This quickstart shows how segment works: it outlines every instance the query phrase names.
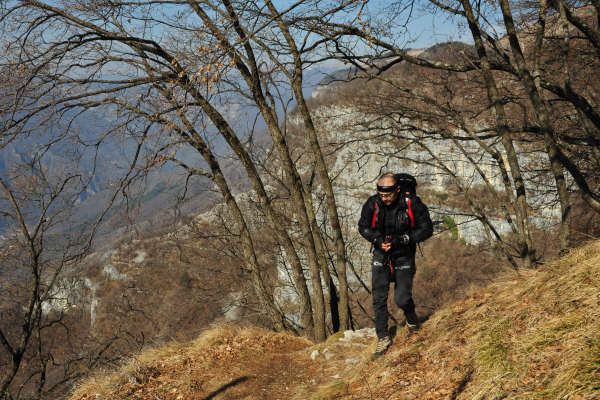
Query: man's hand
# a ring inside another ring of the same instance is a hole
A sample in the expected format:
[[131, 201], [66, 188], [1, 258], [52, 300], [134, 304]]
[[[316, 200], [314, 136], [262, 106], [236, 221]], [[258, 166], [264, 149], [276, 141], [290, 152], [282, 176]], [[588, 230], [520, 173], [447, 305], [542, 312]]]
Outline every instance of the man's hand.
[[386, 236], [385, 241], [382, 243], [381, 248], [383, 251], [387, 252], [391, 249], [392, 245], [392, 239], [391, 235], [387, 235], [389, 236]]
[[386, 252], [388, 252], [391, 248], [392, 247], [391, 242], [383, 242], [381, 246], [381, 249]]
[[375, 247], [375, 248], [380, 249], [385, 252], [387, 252], [391, 249], [392, 245], [392, 237], [389, 235], [384, 238], [380, 236], [375, 239], [373, 243]]

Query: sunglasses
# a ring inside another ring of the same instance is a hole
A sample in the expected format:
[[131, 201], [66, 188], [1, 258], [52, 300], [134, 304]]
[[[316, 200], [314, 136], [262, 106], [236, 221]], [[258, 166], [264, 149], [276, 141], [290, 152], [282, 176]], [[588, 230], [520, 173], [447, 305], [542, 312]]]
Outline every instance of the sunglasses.
[[386, 193], [378, 192], [378, 194], [382, 199], [391, 198], [397, 193], [395, 192], [390, 192]]
[[384, 199], [393, 197], [393, 196], [396, 192], [397, 187], [396, 183], [395, 185], [389, 186], [383, 186], [377, 185], [377, 190], [380, 197]]

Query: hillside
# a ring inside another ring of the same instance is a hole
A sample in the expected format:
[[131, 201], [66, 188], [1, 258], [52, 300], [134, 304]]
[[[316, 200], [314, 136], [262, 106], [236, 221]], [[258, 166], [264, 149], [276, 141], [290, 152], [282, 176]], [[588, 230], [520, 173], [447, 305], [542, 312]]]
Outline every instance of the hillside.
[[208, 330], [190, 343], [175, 343], [143, 353], [114, 373], [101, 373], [81, 384], [70, 398], [77, 400], [100, 398], [109, 399], [365, 399], [594, 399], [600, 398], [600, 242], [596, 241], [573, 251], [566, 257], [537, 269], [505, 275], [487, 288], [475, 291], [464, 299], [434, 313], [418, 333], [408, 336], [401, 328], [389, 353], [375, 362], [371, 359], [374, 343], [370, 329], [334, 335], [318, 346], [292, 335], [268, 332], [253, 328], [222, 326]]

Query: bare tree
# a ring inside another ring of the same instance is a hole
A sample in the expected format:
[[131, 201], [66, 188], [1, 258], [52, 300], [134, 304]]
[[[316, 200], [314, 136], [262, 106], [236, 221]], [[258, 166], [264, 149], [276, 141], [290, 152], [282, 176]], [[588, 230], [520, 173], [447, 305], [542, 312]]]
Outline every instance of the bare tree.
[[[99, 107], [107, 107], [126, 118], [123, 124], [133, 130], [136, 124], [145, 123], [147, 127], [146, 154], [152, 153], [155, 165], [170, 161], [179, 165], [191, 174], [204, 176], [214, 180], [233, 211], [236, 207], [226, 181], [217, 170], [219, 162], [207, 137], [217, 134], [226, 142], [245, 170], [265, 212], [270, 225], [290, 260], [302, 308], [303, 325], [320, 341], [325, 338], [325, 317], [321, 279], [325, 249], [316, 225], [311, 196], [302, 181], [279, 120], [277, 105], [270, 93], [277, 68], [271, 69], [262, 61], [271, 57], [255, 40], [259, 31], [267, 27], [247, 18], [238, 5], [227, 1], [210, 3], [188, 2], [165, 2], [171, 6], [159, 11], [152, 8], [152, 4], [84, 4], [74, 1], [62, 6], [36, 1], [7, 3], [4, 20], [19, 32], [32, 32], [21, 36], [9, 47], [23, 55], [16, 64], [25, 65], [31, 78], [25, 86], [37, 85], [36, 90], [51, 94], [53, 105], [83, 114]], [[244, 144], [244, 140], [221, 110], [223, 103], [248, 100], [258, 111], [271, 137], [278, 156], [278, 164], [284, 171], [283, 180], [291, 195], [289, 200], [301, 231], [302, 251], [306, 252], [312, 286], [312, 300], [306, 287], [301, 258], [290, 236], [271, 204], [271, 198]], [[344, 245], [332, 190], [323, 157], [319, 155], [319, 144], [306, 107], [301, 106], [319, 165], [318, 172], [326, 194], [330, 224], [333, 230], [342, 309], [342, 327], [348, 327]], [[290, 75], [297, 103], [302, 104], [301, 52], [296, 49], [296, 71]], [[55, 32], [52, 42], [36, 47], [44, 28]], [[247, 246], [249, 263], [253, 264], [252, 239], [241, 234]], [[188, 157], [185, 148], [191, 148], [202, 156], [202, 164]], [[244, 232], [243, 214], [235, 212], [239, 229]], [[294, 38], [288, 30], [287, 48], [295, 46]], [[43, 107], [31, 106], [31, 115], [39, 114]], [[18, 119], [7, 128], [16, 129]], [[287, 29], [279, 17], [280, 29]], [[272, 314], [275, 327], [279, 318]], [[268, 26], [275, 27], [274, 18]], [[288, 55], [281, 53], [282, 61]]]
[[[304, 8], [313, 6], [310, 2], [296, 2], [284, 10], [280, 10], [270, 1], [252, 4], [252, 8], [246, 3], [238, 6], [241, 12], [249, 13], [263, 22], [262, 29], [248, 37], [266, 53], [271, 61], [289, 85], [297, 104], [297, 111], [301, 117], [308, 137], [317, 175], [326, 199], [329, 222], [334, 238], [336, 272], [340, 283], [339, 293], [340, 297], [340, 327], [345, 330], [349, 328], [348, 287], [346, 275], [346, 260], [344, 240], [331, 181], [316, 130], [304, 94], [303, 74], [305, 68], [318, 62], [320, 55], [318, 51], [318, 44], [308, 44], [306, 38], [302, 39], [302, 32], [295, 32], [287, 21], [305, 12]], [[335, 301], [337, 294], [332, 280], [328, 278], [329, 274], [323, 240], [314, 216], [311, 191], [307, 185], [304, 186], [306, 206], [312, 226], [316, 248], [324, 275], [328, 284], [333, 317], [337, 313]], [[337, 11], [350, 8], [353, 3], [342, 3], [335, 8], [320, 10], [324, 16]]]
[[[91, 182], [89, 171], [80, 171], [77, 166], [81, 159], [60, 158], [59, 163], [52, 159], [65, 149], [63, 140], [68, 134], [52, 138], [48, 135], [40, 143], [33, 140], [36, 130], [32, 129], [27, 137], [9, 135], [3, 151], [7, 153], [14, 152], [22, 145], [26, 145], [29, 153], [10, 159], [11, 165], [6, 165], [0, 176], [0, 215], [3, 233], [0, 248], [2, 259], [2, 290], [4, 294], [0, 307], [3, 322], [0, 326], [0, 341], [7, 364], [0, 377], [0, 398], [15, 398], [33, 392], [37, 398], [49, 398], [80, 376], [80, 368], [71, 368], [71, 364], [77, 364], [81, 355], [66, 359], [52, 342], [50, 330], [66, 326], [65, 299], [59, 292], [78, 290], [65, 284], [84, 258], [88, 254], [101, 223], [120, 192], [129, 182], [136, 162], [114, 186], [102, 210], [92, 219], [86, 222], [77, 215], [77, 205]], [[55, 366], [65, 366], [64, 375], [57, 377]], [[28, 368], [21, 373], [25, 362]], [[68, 327], [66, 337], [70, 339]], [[13, 385], [17, 377], [18, 385]]]

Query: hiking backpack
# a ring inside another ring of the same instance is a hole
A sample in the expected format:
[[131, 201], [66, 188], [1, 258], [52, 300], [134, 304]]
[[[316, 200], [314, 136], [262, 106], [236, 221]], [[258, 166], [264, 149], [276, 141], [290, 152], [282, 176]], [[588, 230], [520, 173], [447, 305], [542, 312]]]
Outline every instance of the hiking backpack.
[[399, 173], [394, 175], [396, 181], [400, 188], [400, 192], [405, 196], [408, 194], [410, 196], [416, 196], [416, 192], [417, 182], [414, 176], [406, 173]]

